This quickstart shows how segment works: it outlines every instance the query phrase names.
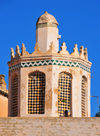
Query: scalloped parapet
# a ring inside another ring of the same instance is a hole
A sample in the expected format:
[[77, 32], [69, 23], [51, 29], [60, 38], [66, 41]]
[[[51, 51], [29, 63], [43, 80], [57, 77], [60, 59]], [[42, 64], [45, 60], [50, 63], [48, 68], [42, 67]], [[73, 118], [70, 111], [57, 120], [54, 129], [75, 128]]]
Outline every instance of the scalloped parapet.
[[78, 50], [77, 44], [74, 45], [73, 52], [71, 54], [67, 51], [67, 47], [65, 42], [63, 42], [61, 47], [61, 51], [57, 52], [56, 53], [55, 47], [53, 42], [52, 41], [50, 46], [49, 47], [49, 51], [48, 49], [46, 53], [44, 53], [41, 51], [39, 46], [38, 43], [36, 43], [34, 48], [34, 52], [33, 52], [29, 54], [26, 50], [26, 48], [23, 42], [22, 45], [22, 52], [20, 53], [19, 47], [17, 44], [16, 49], [16, 53], [14, 56], [14, 50], [15, 49], [11, 48], [11, 61], [15, 61], [20, 58], [25, 56], [27, 57], [38, 56], [41, 55], [39, 56], [53, 55], [51, 54], [55, 55], [59, 55], [57, 56], [61, 55], [62, 57], [62, 55], [66, 57], [70, 57], [71, 59], [71, 57], [80, 59], [80, 58], [84, 60], [88, 61], [88, 57], [87, 48], [83, 49], [85, 48], [82, 46], [80, 48], [80, 54]]
[[24, 56], [29, 55], [29, 54], [26, 50], [25, 44], [23, 42], [22, 45], [22, 50], [21, 55]]
[[32, 55], [40, 54], [44, 54], [42, 53], [44, 52], [40, 51], [40, 47], [39, 47], [38, 43], [36, 43], [34, 48], [34, 52], [32, 52]]
[[63, 54], [69, 55], [69, 52], [65, 49], [67, 49], [66, 43], [64, 42], [63, 42], [61, 47], [61, 51], [58, 53]]
[[77, 44], [75, 44], [73, 49], [73, 53], [70, 54], [74, 56], [79, 56], [78, 47], [77, 49]]
[[52, 54], [53, 54], [57, 53], [54, 48], [55, 47], [52, 41], [50, 47], [49, 45], [50, 49], [45, 53], [49, 54], [47, 53]]

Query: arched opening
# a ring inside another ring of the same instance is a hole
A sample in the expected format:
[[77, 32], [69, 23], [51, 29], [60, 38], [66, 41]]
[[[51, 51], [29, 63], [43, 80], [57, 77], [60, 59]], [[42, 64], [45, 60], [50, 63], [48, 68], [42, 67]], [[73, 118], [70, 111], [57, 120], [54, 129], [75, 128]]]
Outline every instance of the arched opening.
[[60, 117], [62, 117], [66, 116], [66, 112], [68, 115], [69, 116], [71, 116], [71, 90], [72, 78], [71, 74], [65, 72], [61, 72], [59, 75], [58, 86], [58, 113]]
[[87, 82], [86, 77], [82, 76], [81, 85], [81, 116], [84, 117], [86, 116], [86, 84]]
[[14, 77], [12, 79], [12, 116], [15, 117], [13, 116], [18, 116], [18, 75], [14, 75]]
[[35, 72], [30, 74], [28, 78], [28, 114], [44, 114], [45, 112], [45, 74], [41, 72], [35, 71]]

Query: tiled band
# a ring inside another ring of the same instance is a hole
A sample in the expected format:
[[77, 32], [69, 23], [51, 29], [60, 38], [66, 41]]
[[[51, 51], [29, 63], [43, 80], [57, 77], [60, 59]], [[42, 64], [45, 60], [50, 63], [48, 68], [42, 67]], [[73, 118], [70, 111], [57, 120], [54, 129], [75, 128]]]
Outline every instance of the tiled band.
[[11, 71], [19, 68], [30, 67], [38, 66], [51, 65], [67, 66], [70, 67], [79, 67], [84, 70], [88, 72], [90, 72], [90, 68], [89, 68], [85, 66], [80, 63], [76, 62], [63, 61], [57, 60], [45, 60], [43, 61], [38, 61], [30, 62], [20, 63], [11, 67], [9, 67], [9, 71]]
[[37, 28], [50, 27], [57, 27], [57, 24], [49, 23], [42, 23], [44, 24], [39, 24], [35, 27]]

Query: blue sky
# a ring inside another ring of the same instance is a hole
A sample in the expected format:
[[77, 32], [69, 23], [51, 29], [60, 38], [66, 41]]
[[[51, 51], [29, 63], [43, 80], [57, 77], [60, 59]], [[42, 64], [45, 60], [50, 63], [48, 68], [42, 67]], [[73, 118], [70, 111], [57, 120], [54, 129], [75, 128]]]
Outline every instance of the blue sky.
[[73, 50], [74, 44], [77, 43], [79, 49], [82, 44], [88, 51], [88, 55], [89, 61], [93, 62], [92, 63], [91, 72], [93, 69], [93, 78], [91, 78], [91, 95], [94, 96], [99, 96], [99, 100], [98, 104], [96, 98], [91, 98], [91, 116], [93, 117], [98, 110], [99, 110], [100, 100], [100, 91], [99, 87], [100, 81], [100, 59], [99, 61], [100, 55], [100, 4], [100, 0], [49, 0], [51, 1], [43, 0], [0, 0], [0, 74], [2, 74], [6, 75], [5, 79], [7, 83], [7, 89], [8, 87], [8, 68], [7, 63], [10, 59], [10, 50], [11, 46], [15, 50], [16, 49], [16, 45], [20, 45], [20, 50], [21, 52], [21, 44], [24, 43], [28, 52], [31, 53], [34, 51], [34, 47], [36, 40], [36, 22], [39, 16], [40, 16], [46, 11], [55, 16], [59, 24], [58, 29], [59, 27], [59, 33], [61, 36], [59, 47], [60, 47], [62, 42], [66, 42], [67, 48], [67, 50], [71, 53]]

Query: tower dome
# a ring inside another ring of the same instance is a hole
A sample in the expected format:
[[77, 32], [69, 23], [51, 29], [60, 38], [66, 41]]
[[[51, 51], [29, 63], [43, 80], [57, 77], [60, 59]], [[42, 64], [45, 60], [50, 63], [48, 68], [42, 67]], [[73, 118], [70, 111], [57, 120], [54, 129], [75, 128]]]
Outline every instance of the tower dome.
[[36, 25], [41, 24], [48, 23], [52, 23], [58, 25], [58, 23], [55, 18], [55, 17], [50, 14], [46, 11], [44, 14], [39, 17], [36, 23]]
[[39, 46], [41, 51], [45, 53], [48, 49], [49, 51], [49, 47], [51, 44], [52, 41], [55, 46], [55, 49], [57, 53], [59, 49], [59, 40], [61, 36], [59, 35], [59, 31], [57, 26], [58, 24], [58, 23], [53, 15], [50, 14], [46, 11], [44, 14], [39, 17], [36, 23], [36, 44], [37, 42]]

